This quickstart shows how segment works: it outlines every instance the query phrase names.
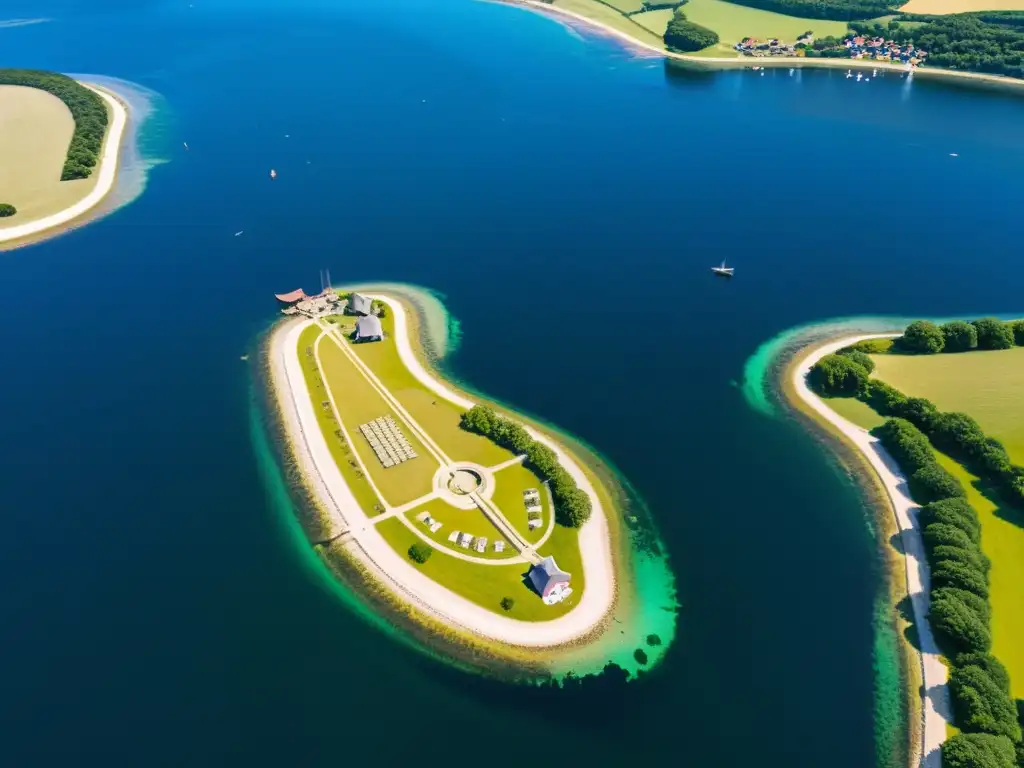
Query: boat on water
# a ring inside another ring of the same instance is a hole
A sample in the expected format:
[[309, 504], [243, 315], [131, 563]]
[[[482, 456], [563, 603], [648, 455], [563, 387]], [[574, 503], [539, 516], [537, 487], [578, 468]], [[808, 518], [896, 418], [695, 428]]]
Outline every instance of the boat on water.
[[710, 268], [714, 274], [725, 277], [733, 277], [734, 273], [734, 268], [725, 266], [727, 265], [724, 259], [719, 266]]
[[846, 78], [848, 79], [853, 77], [853, 75], [852, 70], [848, 70], [848, 71], [846, 74]]
[[189, 151], [189, 147], [187, 143], [188, 142], [183, 142], [184, 149], [187, 151], [188, 149]]
[[275, 169], [271, 169], [269, 174], [271, 179], [276, 179], [277, 175], [277, 173]]

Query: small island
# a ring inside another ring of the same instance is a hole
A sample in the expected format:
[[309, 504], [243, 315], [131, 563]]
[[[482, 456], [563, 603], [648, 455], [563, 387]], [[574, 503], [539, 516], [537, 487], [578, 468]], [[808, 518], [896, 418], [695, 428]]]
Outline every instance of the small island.
[[927, 321], [912, 322], [901, 333], [854, 336], [814, 346], [793, 369], [793, 390], [801, 404], [823, 419], [828, 430], [857, 451], [871, 468], [865, 477], [884, 486], [882, 513], [895, 516], [905, 569], [903, 573], [912, 612], [913, 638], [921, 658], [923, 754], [941, 754], [943, 766], [1014, 768], [1024, 756], [1020, 709], [1024, 696], [1024, 426], [1024, 322], [983, 318], [971, 321], [955, 320], [940, 325]]
[[660, 656], [670, 638], [611, 624], [613, 609], [630, 610], [622, 590], [630, 591], [627, 564], [614, 496], [601, 479], [556, 433], [507, 409], [465, 395], [426, 369], [409, 326], [416, 321], [414, 311], [395, 295], [326, 289], [312, 297], [299, 290], [276, 295], [286, 317], [269, 341], [273, 398], [280, 412], [282, 431], [313, 511], [304, 522], [308, 538], [333, 566], [355, 565], [362, 577], [362, 594], [376, 594], [418, 626], [428, 628], [439, 646], [461, 646], [532, 670], [544, 665], [562, 652], [579, 654], [594, 642], [628, 643], [631, 660]]
[[127, 121], [127, 111], [121, 100], [107, 90], [80, 83], [62, 74], [20, 69], [0, 69], [0, 106], [6, 118], [0, 128], [0, 218], [0, 248], [20, 245], [81, 218], [95, 208], [112, 189], [116, 178], [118, 156]]

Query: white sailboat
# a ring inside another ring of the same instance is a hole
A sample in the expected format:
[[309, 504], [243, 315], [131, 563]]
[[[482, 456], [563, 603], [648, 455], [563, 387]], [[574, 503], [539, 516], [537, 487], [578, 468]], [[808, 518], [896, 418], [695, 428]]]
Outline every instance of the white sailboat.
[[720, 266], [710, 268], [712, 272], [717, 275], [727, 277], [732, 277], [734, 273], [734, 268], [725, 266], [727, 265], [724, 259]]

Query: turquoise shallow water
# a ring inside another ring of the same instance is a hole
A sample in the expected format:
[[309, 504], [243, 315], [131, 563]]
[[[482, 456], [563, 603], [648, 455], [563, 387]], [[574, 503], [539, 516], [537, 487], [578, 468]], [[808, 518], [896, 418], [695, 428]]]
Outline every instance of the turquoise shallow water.
[[[0, 378], [4, 495], [0, 560], [4, 617], [0, 762], [15, 765], [138, 765], [314, 763], [350, 759], [391, 765], [439, 754], [458, 764], [473, 758], [452, 739], [499, 745], [505, 732], [529, 738], [532, 759], [611, 766], [655, 759], [696, 766], [781, 765], [863, 768], [878, 759], [877, 720], [893, 684], [876, 673], [877, 552], [860, 496], [800, 428], [752, 410], [734, 381], [764, 340], [821, 318], [866, 315], [951, 315], [1019, 310], [1020, 263], [1014, 221], [1024, 201], [1021, 101], [884, 77], [858, 89], [830, 73], [683, 76], [519, 9], [461, 0], [352, 2], [117, 0], [8, 0], [3, 15], [53, 21], [0, 30], [5, 63], [118, 77], [160, 95], [154, 117], [140, 136], [141, 155], [154, 159], [143, 194], [95, 224], [35, 247], [3, 254], [5, 295], [0, 318], [14, 372]], [[512, 687], [451, 668], [409, 648], [344, 601], [303, 556], [253, 430], [252, 371], [242, 360], [275, 314], [272, 292], [315, 285], [326, 266], [336, 282], [400, 281], [436, 290], [449, 315], [442, 369], [455, 380], [544, 419], [595, 447], [637, 489], [664, 543], [682, 607], [676, 639], [655, 672], [637, 684], [608, 677], [562, 691]], [[707, 268], [726, 257], [738, 270], [732, 283], [712, 280]], [[494, 764], [522, 764], [522, 754], [488, 750]]]

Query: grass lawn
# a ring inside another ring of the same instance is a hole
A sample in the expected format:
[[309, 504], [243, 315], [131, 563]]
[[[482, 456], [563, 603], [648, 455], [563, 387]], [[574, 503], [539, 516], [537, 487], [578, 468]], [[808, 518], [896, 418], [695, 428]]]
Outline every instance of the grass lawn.
[[[360, 425], [378, 417], [391, 415], [401, 427], [402, 423], [400, 418], [358, 370], [356, 366], [331, 338], [321, 338], [318, 348], [324, 376], [338, 410], [339, 415], [372, 479], [388, 504], [398, 506], [431, 492], [433, 477], [440, 465], [410, 429], [402, 428], [418, 457], [390, 468], [384, 468], [367, 440], [357, 429]], [[314, 400], [314, 408], [322, 409], [321, 401]]]
[[[506, 518], [531, 545], [542, 537], [553, 512], [547, 498], [547, 492], [543, 487], [541, 479], [533, 472], [521, 464], [515, 464], [501, 470], [495, 474], [495, 487], [492, 501], [502, 511]], [[528, 488], [537, 488], [540, 492], [542, 509], [542, 525], [533, 531], [529, 531], [527, 514], [523, 498], [523, 491]]]
[[554, 0], [553, 5], [580, 15], [622, 32], [631, 37], [644, 43], [664, 50], [664, 42], [660, 34], [655, 34], [618, 12], [613, 8], [593, 0]]
[[994, 10], [1024, 10], [1024, 0], [912, 0], [907, 4], [901, 7], [900, 11], [906, 13], [937, 14], [949, 14], [973, 11]]
[[[416, 380], [401, 361], [393, 337], [393, 319], [390, 315], [381, 321], [386, 338], [380, 342], [348, 345], [383, 383], [393, 395], [446, 454], [454, 461], [470, 461], [486, 466], [493, 466], [514, 457], [513, 453], [495, 444], [489, 438], [464, 431], [459, 425], [463, 409], [438, 396]], [[353, 325], [354, 319], [345, 318]]]
[[641, 10], [643, 6], [643, 0], [603, 0], [604, 4], [609, 5], [624, 13], [633, 13]]
[[[457, 594], [485, 608], [512, 618], [527, 621], [545, 621], [564, 615], [577, 605], [580, 593], [578, 589], [567, 600], [552, 606], [545, 605], [540, 597], [522, 581], [529, 567], [524, 563], [490, 566], [475, 564], [454, 558], [436, 550], [425, 564], [412, 564], [435, 581]], [[376, 527], [394, 549], [405, 557], [410, 545], [421, 541], [397, 519], [387, 519]], [[506, 596], [513, 598], [514, 605], [511, 611], [505, 612], [499, 602]], [[572, 583], [575, 589], [576, 573]]]
[[[486, 551], [480, 554], [474, 549], [464, 550], [468, 555], [498, 560], [515, 557], [518, 553], [482, 512], [475, 508], [471, 510], [463, 510], [452, 506], [442, 499], [434, 499], [423, 505], [405, 513], [405, 518], [426, 536], [441, 546], [462, 550], [454, 544], [448, 542], [448, 536], [454, 531], [468, 533], [474, 537], [485, 536], [488, 540]], [[433, 534], [416, 518], [424, 511], [428, 512], [432, 519], [442, 523], [443, 527]], [[502, 553], [494, 553], [493, 542], [497, 540], [506, 541], [506, 550]]]
[[830, 409], [854, 424], [869, 430], [884, 423], [885, 419], [870, 406], [862, 401], [852, 397], [832, 397], [823, 399]]
[[2, 85], [0, 89], [0, 145], [4, 150], [0, 154], [0, 203], [10, 203], [18, 209], [16, 215], [1, 220], [3, 226], [14, 226], [61, 211], [85, 197], [96, 185], [99, 174], [94, 172], [88, 179], [61, 181], [60, 178], [75, 125], [70, 110], [60, 99], [43, 90], [29, 87]]
[[671, 9], [658, 9], [660, 10], [649, 11], [632, 16], [631, 20], [651, 31], [659, 36], [663, 36], [669, 23], [675, 12]]
[[816, 37], [831, 35], [841, 37], [847, 32], [847, 24], [843, 22], [796, 17], [738, 5], [720, 0], [691, 0], [684, 7], [684, 12], [688, 20], [711, 29], [719, 34], [720, 40], [719, 45], [703, 50], [701, 55], [728, 56], [737, 56], [733, 46], [746, 37], [762, 39], [777, 38], [785, 42], [794, 42], [799, 35], [809, 30], [813, 31]]
[[361, 471], [351, 463], [353, 459], [350, 447], [337, 435], [338, 425], [330, 408], [324, 408], [319, 405], [327, 397], [318, 368], [312, 355], [307, 355], [306, 350], [312, 348], [321, 331], [317, 326], [310, 326], [300, 334], [297, 350], [304, 377], [314, 405], [317, 421], [332, 455], [344, 479], [363, 511], [370, 516], [378, 513], [379, 499]]
[[[1021, 462], [1021, 432], [1024, 398], [1016, 398], [1016, 409], [1009, 391], [1013, 381], [1023, 384], [1024, 348], [1010, 350], [929, 356], [873, 355], [878, 365], [875, 375], [907, 394], [928, 397], [942, 410], [961, 410], [975, 417], [987, 432], [1004, 440], [1017, 462]], [[1024, 539], [1024, 513], [998, 504], [981, 491], [978, 479], [950, 457], [936, 451], [938, 462], [960, 480], [982, 524], [982, 549], [992, 562], [990, 574], [990, 597], [992, 612], [993, 651], [1010, 672], [1012, 693], [1015, 698], [1024, 698]], [[836, 412], [863, 427], [872, 428], [885, 420], [868, 405], [852, 398], [830, 398], [825, 401]], [[1007, 435], [1017, 438], [1015, 455]], [[970, 362], [977, 358], [977, 368]]]
[[992, 562], [990, 574], [990, 600], [992, 608], [991, 626], [993, 641], [993, 652], [1008, 669], [1011, 679], [1011, 693], [1015, 698], [1024, 699], [1024, 513], [1014, 509], [1000, 506], [979, 490], [979, 480], [955, 461], [942, 453], [937, 453], [938, 462], [959, 479], [967, 491], [969, 502], [977, 512], [982, 524], [982, 549]]
[[1014, 462], [1024, 466], [1024, 346], [1007, 350], [931, 355], [873, 355], [876, 365], [874, 376], [899, 389], [907, 395], [929, 398], [940, 410], [964, 412], [975, 418], [987, 434], [1002, 441]]

